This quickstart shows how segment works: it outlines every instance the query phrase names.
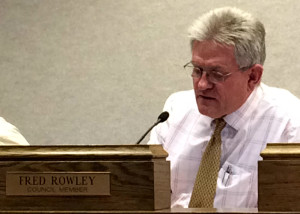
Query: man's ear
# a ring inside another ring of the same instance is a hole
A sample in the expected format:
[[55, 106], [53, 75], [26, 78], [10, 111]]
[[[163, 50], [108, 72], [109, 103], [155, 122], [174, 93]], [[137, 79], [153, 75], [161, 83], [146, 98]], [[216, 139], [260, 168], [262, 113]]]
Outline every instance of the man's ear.
[[249, 72], [248, 75], [249, 75], [248, 84], [248, 88], [251, 92], [252, 91], [256, 88], [255, 87], [259, 85], [262, 77], [263, 71], [263, 66], [259, 64], [257, 64], [253, 65], [248, 71], [245, 72]]

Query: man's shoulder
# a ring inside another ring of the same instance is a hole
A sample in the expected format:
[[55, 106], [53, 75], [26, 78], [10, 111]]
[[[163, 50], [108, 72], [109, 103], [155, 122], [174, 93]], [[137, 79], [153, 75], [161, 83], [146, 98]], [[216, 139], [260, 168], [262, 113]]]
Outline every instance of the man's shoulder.
[[277, 111], [275, 112], [281, 113], [287, 117], [291, 117], [296, 118], [294, 117], [300, 118], [300, 110], [299, 112], [300, 106], [300, 99], [293, 94], [289, 91], [285, 89], [282, 88], [272, 87], [266, 85], [262, 85], [262, 89], [264, 94], [264, 100], [263, 104], [264, 104], [271, 107]]
[[193, 116], [197, 116], [200, 114], [199, 113], [196, 102], [194, 92], [193, 90], [190, 90], [186, 91], [182, 91], [176, 92], [170, 95], [167, 100], [164, 107], [164, 111], [169, 111], [170, 115], [169, 121], [171, 121], [175, 123], [179, 122], [188, 115], [192, 114]]
[[293, 94], [289, 91], [285, 89], [281, 88], [266, 86], [268, 85], [263, 84], [261, 87], [262, 87], [264, 94], [264, 99], [271, 104], [275, 105], [280, 107], [291, 106], [291, 104], [298, 105], [296, 106], [300, 105], [300, 99]]
[[185, 90], [187, 91], [182, 91], [176, 92], [170, 95], [167, 100], [166, 103], [178, 106], [189, 106], [194, 105], [196, 104], [194, 92], [193, 90]]

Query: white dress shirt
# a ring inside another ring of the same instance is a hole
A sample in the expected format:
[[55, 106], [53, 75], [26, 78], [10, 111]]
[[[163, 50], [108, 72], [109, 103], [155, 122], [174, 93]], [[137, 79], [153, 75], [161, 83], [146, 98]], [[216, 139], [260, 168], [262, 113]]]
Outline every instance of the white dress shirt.
[[7, 122], [1, 116], [0, 118], [0, 145], [28, 145], [28, 143], [25, 138], [21, 135], [17, 128], [11, 124]]
[[[218, 176], [216, 194], [214, 201], [214, 207], [219, 208], [250, 208], [257, 207], [258, 191], [257, 170], [258, 160], [261, 160], [260, 153], [266, 146], [267, 143], [286, 142], [300, 142], [300, 100], [286, 90], [277, 88], [270, 87], [262, 83], [252, 93], [244, 104], [236, 111], [228, 115], [224, 118], [227, 123], [221, 134], [222, 140], [222, 149], [220, 169]], [[162, 144], [164, 148], [169, 154], [168, 159], [171, 163], [171, 187], [172, 191], [171, 204], [172, 207], [188, 207], [196, 176], [204, 150], [214, 130], [215, 125], [212, 118], [200, 114], [197, 107], [194, 92], [192, 91], [184, 91], [173, 94], [167, 99], [164, 110], [170, 112], [170, 117], [166, 122], [159, 125], [151, 132], [149, 144]]]

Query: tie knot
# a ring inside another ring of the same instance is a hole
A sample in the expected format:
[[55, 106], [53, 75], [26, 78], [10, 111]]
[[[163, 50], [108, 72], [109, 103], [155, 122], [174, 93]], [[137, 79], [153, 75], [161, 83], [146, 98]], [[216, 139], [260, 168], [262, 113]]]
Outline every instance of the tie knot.
[[226, 124], [225, 120], [222, 118], [217, 118], [219, 119], [215, 119], [216, 125], [215, 129], [215, 133], [220, 133], [225, 126]]

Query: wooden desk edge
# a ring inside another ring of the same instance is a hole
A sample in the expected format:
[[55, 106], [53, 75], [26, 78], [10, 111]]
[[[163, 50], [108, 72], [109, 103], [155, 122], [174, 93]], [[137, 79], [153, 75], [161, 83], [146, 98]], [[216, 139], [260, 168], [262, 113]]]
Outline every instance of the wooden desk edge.
[[122, 213], [129, 214], [152, 214], [150, 213], [157, 214], [168, 214], [166, 213], [175, 214], [180, 214], [193, 213], [191, 214], [199, 213], [203, 214], [204, 213], [210, 213], [208, 214], [214, 213], [218, 214], [219, 213], [224, 213], [228, 214], [230, 213], [237, 214], [241, 213], [254, 214], [269, 214], [267, 213], [274, 214], [299, 213], [300, 214], [300, 211], [295, 211], [293, 212], [289, 211], [283, 212], [285, 211], [276, 211], [278, 212], [270, 211], [258, 211], [257, 209], [253, 208], [249, 209], [245, 208], [229, 209], [216, 209], [196, 208], [174, 208], [170, 209], [167, 209], [151, 211], [1, 211], [0, 209], [0, 213], [5, 213], [9, 214], [16, 213], [16, 214], [21, 213], [30, 214], [28, 213], [36, 214], [34, 213], [49, 214], [72, 214], [70, 213], [79, 214], [84, 214], [82, 213], [91, 214], [118, 214]]

